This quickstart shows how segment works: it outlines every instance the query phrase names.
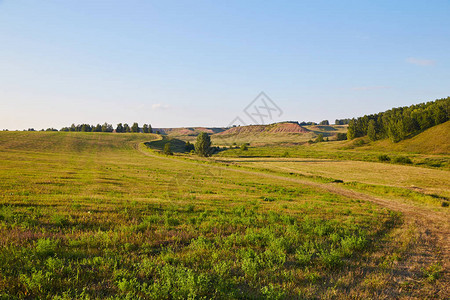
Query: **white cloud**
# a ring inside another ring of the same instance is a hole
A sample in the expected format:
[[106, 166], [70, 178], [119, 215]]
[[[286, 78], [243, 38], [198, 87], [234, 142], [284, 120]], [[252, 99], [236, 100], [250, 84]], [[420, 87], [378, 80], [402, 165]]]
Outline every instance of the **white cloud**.
[[158, 103], [154, 104], [152, 104], [152, 110], [161, 110], [170, 108], [170, 106], [166, 104]]
[[360, 87], [354, 87], [350, 89], [353, 91], [362, 91], [377, 90], [388, 89], [392, 87], [388, 86], [362, 86]]
[[407, 64], [408, 63], [420, 66], [430, 66], [435, 65], [436, 62], [433, 60], [424, 59], [420, 59], [412, 57], [408, 58], [406, 60]]

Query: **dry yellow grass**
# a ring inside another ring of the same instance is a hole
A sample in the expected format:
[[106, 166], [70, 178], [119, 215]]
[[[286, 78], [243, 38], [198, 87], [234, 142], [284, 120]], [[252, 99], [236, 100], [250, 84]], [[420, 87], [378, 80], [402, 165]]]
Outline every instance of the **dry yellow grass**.
[[340, 160], [297, 158], [223, 158], [228, 161], [237, 163], [246, 166], [262, 168], [291, 173], [292, 172], [310, 176], [319, 176], [324, 177], [364, 183], [405, 188], [410, 188], [432, 194], [435, 193], [450, 197], [450, 172], [445, 170], [419, 168], [419, 167], [390, 164], [371, 162]]

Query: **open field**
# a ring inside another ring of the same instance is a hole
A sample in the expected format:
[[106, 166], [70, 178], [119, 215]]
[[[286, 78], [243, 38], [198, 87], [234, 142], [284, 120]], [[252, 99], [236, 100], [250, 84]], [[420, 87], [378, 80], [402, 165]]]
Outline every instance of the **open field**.
[[[309, 176], [316, 175], [379, 185], [416, 185], [447, 196], [446, 179], [440, 176], [448, 171], [377, 163], [369, 166], [376, 171], [364, 177], [365, 163], [352, 161], [347, 165], [329, 161], [248, 161], [232, 158], [238, 166], [195, 159], [189, 155], [165, 157], [146, 147], [144, 141], [161, 149], [163, 144], [157, 135], [44, 132], [0, 132], [0, 298], [94, 299], [99, 298], [121, 299], [127, 297], [131, 299], [262, 298], [270, 299], [293, 298], [390, 298], [415, 297], [444, 298], [449, 296], [447, 262], [448, 248], [444, 247], [447, 224], [443, 224], [448, 209], [425, 201], [416, 207], [374, 190], [366, 194], [349, 186], [326, 182]], [[344, 174], [346, 169], [356, 168], [355, 175]], [[402, 178], [403, 168], [408, 168], [409, 178]], [[386, 173], [392, 174], [393, 182], [386, 182]], [[426, 178], [419, 178], [422, 171], [430, 172]], [[427, 214], [429, 218], [418, 218], [419, 213]], [[433, 223], [433, 215], [443, 227]], [[325, 165], [317, 169], [314, 163]]]
[[[421, 168], [405, 165], [398, 165], [375, 162], [341, 160], [298, 158], [282, 158], [224, 158], [220, 160], [237, 165], [275, 171], [277, 172], [304, 175], [304, 176], [328, 178], [334, 180], [341, 180], [347, 183], [361, 183], [380, 186], [402, 188], [431, 195], [440, 195], [445, 198], [450, 198], [450, 172], [443, 170], [427, 168]], [[440, 205], [441, 203], [438, 198], [430, 196], [430, 201], [436, 198], [436, 204]]]

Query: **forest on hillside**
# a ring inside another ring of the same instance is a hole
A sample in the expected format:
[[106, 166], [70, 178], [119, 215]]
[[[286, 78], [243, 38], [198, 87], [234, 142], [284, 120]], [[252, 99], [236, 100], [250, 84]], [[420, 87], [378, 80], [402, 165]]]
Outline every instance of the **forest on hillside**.
[[428, 102], [409, 106], [394, 108], [377, 114], [365, 115], [361, 117], [350, 120], [347, 135], [348, 139], [353, 139], [358, 137], [367, 136], [371, 140], [375, 140], [388, 138], [395, 143], [417, 134], [428, 128], [441, 124], [449, 120], [450, 106], [450, 97]]

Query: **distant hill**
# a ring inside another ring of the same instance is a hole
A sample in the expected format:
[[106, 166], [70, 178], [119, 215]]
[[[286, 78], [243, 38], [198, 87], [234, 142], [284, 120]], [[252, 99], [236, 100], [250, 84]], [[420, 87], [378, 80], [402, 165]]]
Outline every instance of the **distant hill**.
[[363, 148], [389, 151], [391, 150], [404, 152], [428, 154], [450, 154], [450, 120], [442, 124], [434, 126], [415, 136], [409, 139], [404, 140], [394, 144], [387, 139], [374, 142], [369, 146]]
[[310, 140], [313, 140], [320, 134], [327, 138], [334, 139], [337, 133], [345, 133], [347, 129], [347, 125], [301, 125], [297, 122], [293, 121], [285, 121], [277, 123], [265, 125], [253, 125], [232, 127], [222, 132], [212, 135], [212, 141], [218, 145], [221, 145], [249, 143], [254, 146], [275, 144], [279, 145], [283, 144], [288, 145], [296, 145], [306, 143]]
[[216, 135], [220, 135], [224, 136], [229, 135], [248, 134], [252, 134], [269, 133], [267, 134], [276, 133], [306, 133], [310, 131], [295, 122], [283, 122], [267, 125], [253, 125], [233, 127], [225, 131], [219, 133]]
[[159, 131], [161, 134], [175, 136], [196, 136], [200, 134], [201, 132], [205, 132], [209, 134], [214, 134], [219, 133], [227, 129], [225, 128], [219, 128], [213, 127], [209, 128], [205, 127], [184, 127], [180, 128], [153, 128], [153, 132]]

